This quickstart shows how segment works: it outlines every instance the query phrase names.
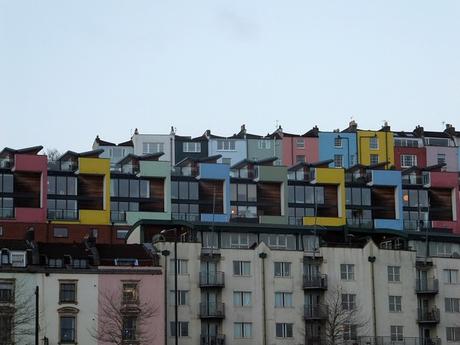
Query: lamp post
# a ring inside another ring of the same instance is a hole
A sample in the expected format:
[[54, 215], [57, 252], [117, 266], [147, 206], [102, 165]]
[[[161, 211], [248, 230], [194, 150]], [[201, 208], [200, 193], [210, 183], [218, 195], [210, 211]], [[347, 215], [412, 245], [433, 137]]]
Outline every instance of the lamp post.
[[170, 231], [174, 231], [174, 282], [175, 304], [174, 302], [175, 324], [175, 345], [178, 345], [178, 329], [179, 331], [178, 322], [178, 291], [177, 287], [178, 283], [178, 275], [177, 271], [178, 267], [177, 262], [177, 228], [174, 228], [170, 229], [164, 229], [159, 233], [163, 235]]

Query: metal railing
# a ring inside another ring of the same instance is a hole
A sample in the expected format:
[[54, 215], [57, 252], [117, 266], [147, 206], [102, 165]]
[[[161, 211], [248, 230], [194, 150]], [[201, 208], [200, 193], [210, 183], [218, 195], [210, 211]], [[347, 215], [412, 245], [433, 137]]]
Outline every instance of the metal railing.
[[438, 279], [429, 278], [427, 279], [416, 279], [416, 293], [423, 293], [427, 294], [430, 293], [434, 294], [438, 293], [439, 289], [439, 284]]
[[323, 304], [318, 304], [316, 305], [305, 305], [304, 308], [304, 319], [307, 320], [326, 320], [328, 317], [328, 306]]
[[200, 345], [225, 345], [225, 335], [201, 335], [200, 340]]
[[200, 303], [199, 308], [199, 314], [200, 318], [224, 318], [225, 316], [225, 308], [224, 303], [218, 302], [203, 302], [205, 303]]
[[224, 287], [225, 283], [225, 277], [224, 272], [217, 271], [215, 272], [200, 272], [199, 281], [200, 287]]
[[199, 214], [185, 213], [172, 213], [172, 218], [175, 220], [195, 221], [199, 221], [200, 220], [200, 216]]
[[440, 309], [434, 306], [430, 309], [426, 309], [420, 308], [417, 311], [417, 322], [422, 323], [439, 323], [440, 321]]
[[321, 274], [317, 275], [303, 275], [303, 288], [306, 289], [327, 289], [327, 274]]
[[79, 218], [79, 214], [78, 210], [55, 209], [54, 209], [48, 209], [47, 213], [48, 219], [70, 220], [76, 220]]
[[[369, 336], [358, 337], [356, 340], [350, 340], [345, 342], [351, 345], [355, 344], [360, 345], [441, 345], [441, 342], [439, 338], [424, 338], [414, 337], [380, 336], [373, 337]], [[312, 343], [306, 343], [309, 345], [322, 345], [327, 343], [325, 339], [321, 338], [321, 342]]]

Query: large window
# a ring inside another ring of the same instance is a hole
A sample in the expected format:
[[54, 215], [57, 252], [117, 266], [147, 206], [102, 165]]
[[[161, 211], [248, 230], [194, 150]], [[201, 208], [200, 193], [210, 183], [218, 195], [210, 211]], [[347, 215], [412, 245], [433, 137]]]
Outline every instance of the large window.
[[291, 262], [274, 262], [274, 276], [277, 277], [290, 277], [291, 273]]
[[312, 205], [317, 204], [324, 204], [324, 187], [319, 186], [289, 185], [288, 188], [288, 202], [291, 203], [308, 204]]
[[14, 178], [12, 174], [0, 174], [0, 193], [13, 193], [14, 187]]
[[233, 261], [233, 274], [236, 276], [248, 276], [251, 274], [251, 270], [250, 261]]
[[429, 203], [428, 198], [428, 191], [426, 190], [408, 189], [403, 189], [403, 206], [406, 207], [428, 207]]
[[444, 283], [447, 284], [458, 284], [458, 270], [456, 269], [444, 269], [443, 271]]
[[460, 311], [460, 298], [445, 298], [445, 311], [448, 312], [455, 313], [459, 313]]
[[13, 218], [14, 216], [14, 209], [13, 198], [1, 198], [0, 196], [0, 218]]
[[197, 153], [201, 152], [201, 143], [199, 142], [184, 142], [183, 145], [183, 152], [192, 153]]
[[76, 317], [74, 316], [61, 316], [60, 319], [60, 343], [75, 343], [76, 341]]
[[446, 337], [447, 341], [456, 342], [460, 341], [460, 327], [446, 327]]
[[390, 328], [391, 341], [402, 341], [403, 339], [403, 326], [395, 325], [391, 325]]
[[289, 308], [293, 306], [293, 294], [290, 292], [275, 292], [275, 307], [278, 308]]
[[389, 311], [392, 312], [401, 312], [402, 310], [402, 306], [401, 302], [402, 298], [401, 296], [389, 296]]
[[418, 141], [419, 140], [413, 139], [395, 139], [394, 141], [394, 145], [400, 147], [417, 147], [419, 146]]
[[[179, 321], [177, 327], [178, 325], [178, 337], [188, 337], [189, 335], [189, 323], [184, 321]], [[173, 320], [171, 323], [170, 321], [170, 335], [173, 337], [177, 336], [176, 335], [176, 324]]]
[[73, 199], [54, 199], [48, 198], [48, 219], [78, 219], [78, 213], [77, 200]]
[[270, 149], [271, 147], [271, 140], [264, 139], [262, 140], [258, 140], [258, 148], [261, 149]]
[[341, 264], [340, 267], [341, 279], [344, 280], [353, 280], [355, 279], [354, 270], [355, 265], [353, 264]]
[[400, 158], [400, 163], [402, 168], [407, 168], [418, 165], [417, 164], [417, 156], [415, 155], [401, 155]]
[[234, 325], [234, 337], [237, 338], [251, 338], [252, 336], [252, 323], [248, 322], [235, 322]]
[[144, 198], [150, 198], [150, 183], [148, 180], [138, 179], [111, 179], [111, 197]]
[[351, 311], [355, 309], [356, 307], [356, 295], [354, 294], [343, 294], [341, 295], [342, 309], [344, 310]]
[[389, 266], [387, 267], [388, 275], [388, 282], [400, 282], [400, 266]]
[[65, 282], [61, 282], [60, 284], [59, 297], [59, 302], [62, 303], [76, 303], [76, 298], [77, 284], [76, 282], [67, 281]]
[[352, 188], [348, 187], [345, 189], [346, 193], [346, 205], [357, 206], [371, 206], [371, 189], [369, 188], [364, 188], [356, 187]]
[[48, 194], [55, 195], [77, 195], [77, 178], [73, 176], [48, 176]]
[[252, 305], [252, 292], [248, 291], [234, 291], [233, 294], [233, 300], [234, 306], [239, 307], [243, 307], [243, 306], [247, 307]]
[[148, 154], [153, 153], [164, 152], [164, 143], [156, 142], [144, 142], [142, 146], [143, 150], [143, 154]]
[[293, 336], [293, 324], [291, 323], [276, 323], [276, 337], [283, 338], [292, 338]]
[[190, 200], [199, 200], [199, 187], [198, 182], [192, 181], [171, 181], [171, 199]]
[[233, 140], [217, 140], [217, 150], [220, 151], [235, 151], [235, 141]]
[[231, 201], [254, 202], [258, 201], [257, 200], [257, 185], [255, 184], [245, 184], [239, 183], [237, 184], [233, 183], [229, 186], [231, 186]]

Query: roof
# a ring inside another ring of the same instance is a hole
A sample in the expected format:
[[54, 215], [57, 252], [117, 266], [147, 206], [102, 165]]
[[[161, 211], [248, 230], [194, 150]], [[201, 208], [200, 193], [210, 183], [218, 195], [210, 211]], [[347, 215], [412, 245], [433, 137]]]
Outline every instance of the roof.
[[118, 144], [118, 146], [126, 146], [133, 147], [134, 145], [132, 139], [129, 140]]
[[177, 166], [183, 166], [190, 162], [191, 163], [216, 163], [218, 159], [219, 159], [223, 156], [219, 154], [213, 156], [194, 158], [196, 157], [186, 157], [174, 165]]
[[425, 167], [423, 167], [413, 166], [406, 169], [402, 170], [402, 175], [405, 175], [410, 173], [414, 171], [431, 171], [440, 169], [446, 165], [446, 163], [441, 163], [439, 164], [433, 165]]
[[389, 164], [389, 162], [381, 162], [379, 163], [370, 165], [356, 164], [345, 170], [348, 172], [352, 172], [361, 169], [366, 169], [375, 170], [383, 168]]
[[191, 136], [181, 136], [175, 135], [175, 137], [174, 137], [176, 141], [193, 142], [208, 141], [208, 137], [204, 134], [203, 135], [196, 137], [192, 138]]
[[93, 150], [79, 153], [72, 151], [67, 151], [58, 158], [58, 160], [61, 160], [68, 157], [75, 157], [77, 158], [82, 157], [99, 158], [100, 154], [101, 154], [105, 151], [102, 149], [96, 149], [98, 150]]
[[140, 260], [151, 260], [152, 257], [142, 244], [96, 244], [96, 247], [99, 253], [100, 260], [109, 259], [130, 259], [134, 258]]
[[318, 137], [319, 129], [316, 125], [315, 127], [314, 127], [302, 135], [304, 137]]
[[423, 134], [424, 137], [429, 137], [442, 138], [446, 138], [451, 139], [451, 137], [448, 133], [435, 131], [424, 131]]
[[302, 167], [308, 167], [312, 168], [319, 167], [328, 167], [331, 162], [332, 164], [333, 160], [334, 159], [328, 159], [330, 160], [325, 160], [312, 163], [300, 162], [288, 168], [288, 171], [295, 171]]
[[126, 162], [134, 160], [141, 161], [158, 161], [159, 158], [165, 154], [162, 152], [157, 152], [159, 153], [154, 153], [150, 154], [142, 155], [141, 156], [133, 154], [129, 154], [121, 159], [121, 160], [116, 163], [118, 164], [123, 164]]
[[236, 169], [249, 165], [263, 165], [270, 166], [274, 164], [272, 163], [279, 159], [276, 157], [269, 157], [271, 158], [267, 158], [259, 160], [255, 160], [245, 159], [236, 163], [232, 166], [231, 165], [231, 169]]
[[84, 258], [89, 257], [91, 253], [87, 250], [86, 246], [82, 243], [38, 243], [39, 253], [48, 257], [55, 258], [60, 258], [68, 255], [74, 258]]
[[33, 147], [29, 147], [20, 149], [14, 149], [7, 147], [6, 147], [1, 151], [0, 152], [0, 157], [10, 154], [38, 154], [43, 148], [43, 146], [31, 146]]
[[116, 144], [111, 142], [105, 141], [101, 139], [100, 138], [98, 134], [95, 139], [95, 142], [100, 146], [116, 146]]
[[400, 132], [393, 132], [394, 134], [395, 139], [399, 137], [410, 138], [417, 139], [417, 136], [412, 132], [398, 131]]
[[4, 240], [0, 240], [0, 249], [7, 248], [5, 249], [13, 250], [24, 251], [30, 248], [27, 241], [25, 240], [5, 239]]

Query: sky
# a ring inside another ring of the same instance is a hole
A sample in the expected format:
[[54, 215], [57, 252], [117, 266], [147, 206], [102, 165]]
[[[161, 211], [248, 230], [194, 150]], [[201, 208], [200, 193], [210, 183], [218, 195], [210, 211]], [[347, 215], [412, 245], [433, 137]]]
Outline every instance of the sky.
[[107, 141], [118, 142], [128, 140], [136, 127], [140, 133], [169, 133], [171, 125], [176, 128], [177, 134], [199, 136], [208, 128], [215, 134], [228, 135], [238, 132], [243, 122], [250, 133], [265, 134], [274, 130], [279, 123], [286, 132], [303, 134], [315, 125], [325, 131], [346, 127], [352, 118], [364, 129], [379, 129], [386, 119], [394, 130], [411, 130], [419, 124], [430, 130], [442, 130], [446, 122], [460, 128], [460, 1], [456, 0], [346, 0], [299, 1], [259, 0], [124, 0], [67, 0], [0, 0], [0, 146], [17, 148], [38, 145], [63, 151], [70, 149], [78, 151], [90, 150], [96, 134]]

